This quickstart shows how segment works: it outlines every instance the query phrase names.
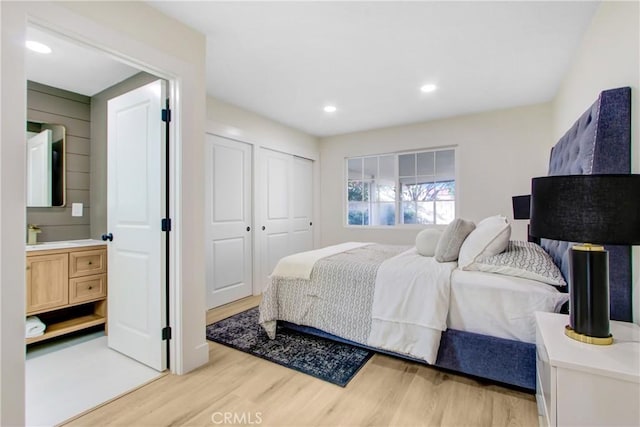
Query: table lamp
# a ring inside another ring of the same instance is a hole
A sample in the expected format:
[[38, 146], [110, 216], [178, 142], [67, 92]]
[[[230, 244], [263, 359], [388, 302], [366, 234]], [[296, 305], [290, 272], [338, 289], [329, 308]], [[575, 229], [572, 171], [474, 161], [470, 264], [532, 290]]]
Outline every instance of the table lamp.
[[608, 253], [602, 245], [640, 245], [640, 175], [630, 174], [613, 174], [609, 175], [578, 175], [542, 177], [532, 179], [530, 234], [536, 237], [571, 242], [586, 242], [576, 244], [571, 248], [569, 288], [570, 294], [570, 323], [565, 329], [566, 335], [579, 341], [591, 344], [607, 345], [613, 342], [609, 326], [609, 280]]

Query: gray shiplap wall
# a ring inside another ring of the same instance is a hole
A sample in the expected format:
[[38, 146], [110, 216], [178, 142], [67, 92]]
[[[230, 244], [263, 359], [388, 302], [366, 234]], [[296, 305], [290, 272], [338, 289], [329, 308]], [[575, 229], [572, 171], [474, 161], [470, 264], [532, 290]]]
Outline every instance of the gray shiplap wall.
[[[66, 205], [62, 207], [40, 208], [27, 208], [27, 224], [36, 224], [43, 230], [38, 236], [38, 241], [52, 241], [90, 238], [90, 167], [91, 99], [86, 96], [37, 83], [29, 81], [27, 85], [27, 117], [29, 121], [59, 124], [66, 126]], [[84, 203], [83, 217], [71, 217], [71, 205], [74, 201]]]

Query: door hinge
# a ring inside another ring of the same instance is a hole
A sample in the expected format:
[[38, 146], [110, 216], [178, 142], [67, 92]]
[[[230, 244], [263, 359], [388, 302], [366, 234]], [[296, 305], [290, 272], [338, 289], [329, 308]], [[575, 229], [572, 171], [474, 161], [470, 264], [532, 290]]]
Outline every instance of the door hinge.
[[171, 219], [169, 218], [163, 218], [161, 222], [161, 229], [163, 232], [167, 232], [171, 231]]
[[172, 337], [172, 331], [171, 327], [167, 326], [162, 329], [162, 340], [170, 340]]
[[167, 108], [162, 110], [162, 121], [165, 122], [171, 122], [171, 110]]

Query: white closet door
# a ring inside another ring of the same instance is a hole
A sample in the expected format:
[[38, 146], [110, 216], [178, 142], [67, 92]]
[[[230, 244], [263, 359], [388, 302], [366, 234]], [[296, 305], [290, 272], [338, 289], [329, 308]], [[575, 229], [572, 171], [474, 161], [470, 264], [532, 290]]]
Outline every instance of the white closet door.
[[260, 285], [264, 288], [268, 282], [268, 277], [280, 259], [291, 254], [313, 249], [312, 217], [313, 207], [313, 161], [288, 154], [262, 148], [260, 152], [260, 197], [261, 212], [259, 213], [261, 230], [259, 232], [261, 237], [260, 250]]
[[273, 270], [279, 259], [292, 253], [290, 240], [291, 224], [291, 200], [292, 156], [267, 149], [261, 149], [261, 198], [262, 202], [261, 241], [261, 272], [262, 290], [266, 285], [268, 276]]
[[291, 252], [295, 253], [312, 250], [313, 248], [312, 218], [313, 208], [312, 196], [313, 192], [313, 161], [311, 160], [299, 157], [294, 157], [292, 162], [293, 168], [293, 188], [291, 197], [292, 205]]
[[206, 265], [207, 305], [209, 309], [252, 295], [252, 232], [251, 228], [252, 206], [251, 198], [252, 166], [252, 147], [247, 144], [212, 135], [206, 135], [206, 243]]

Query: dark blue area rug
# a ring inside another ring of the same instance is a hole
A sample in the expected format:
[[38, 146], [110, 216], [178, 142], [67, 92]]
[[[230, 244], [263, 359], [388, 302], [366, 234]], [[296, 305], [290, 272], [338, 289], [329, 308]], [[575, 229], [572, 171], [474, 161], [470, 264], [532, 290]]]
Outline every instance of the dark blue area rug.
[[373, 352], [349, 345], [297, 332], [278, 326], [276, 339], [270, 340], [258, 322], [259, 311], [256, 307], [207, 326], [206, 331], [207, 339], [253, 355], [332, 383], [344, 387], [371, 357]]

